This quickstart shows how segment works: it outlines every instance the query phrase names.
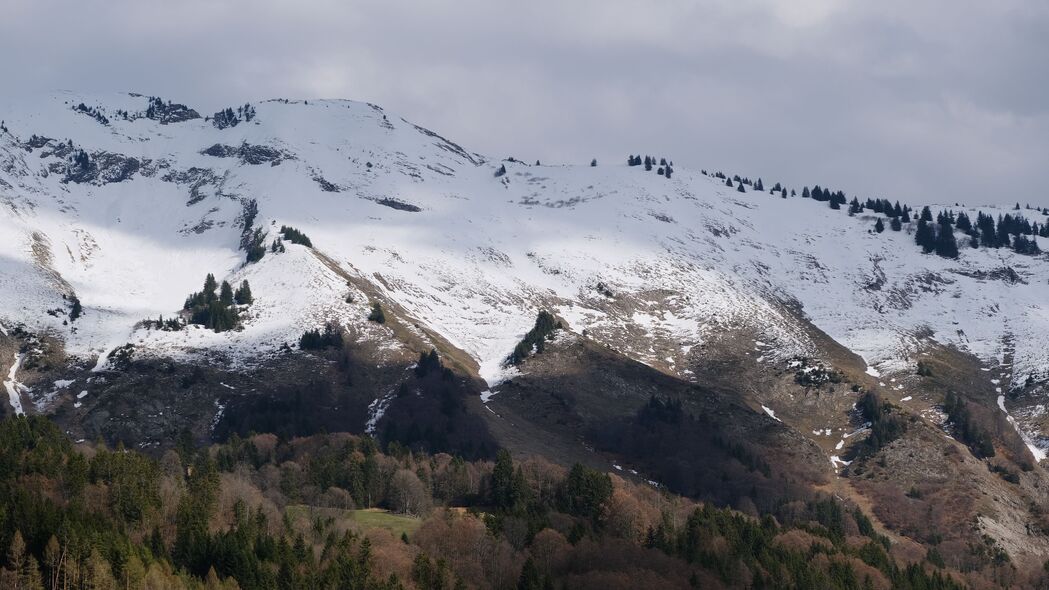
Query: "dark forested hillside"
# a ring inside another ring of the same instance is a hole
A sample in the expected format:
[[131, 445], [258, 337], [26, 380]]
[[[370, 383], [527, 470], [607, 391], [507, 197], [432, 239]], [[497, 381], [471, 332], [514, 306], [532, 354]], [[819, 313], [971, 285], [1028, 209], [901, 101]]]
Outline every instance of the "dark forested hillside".
[[960, 588], [932, 563], [903, 564], [890, 557], [888, 539], [878, 534], [860, 510], [826, 497], [758, 518], [690, 501], [578, 465], [566, 470], [540, 459], [515, 461], [503, 450], [494, 462], [471, 462], [446, 455], [419, 455], [394, 442], [383, 452], [372, 439], [336, 433], [288, 440], [262, 434], [197, 451], [186, 443], [156, 459], [125, 448], [73, 444], [44, 417], [19, 417], [0, 422], [0, 553], [5, 556], [0, 588], [215, 588], [274, 589], [339, 588], [647, 588], [668, 587], [839, 588]]

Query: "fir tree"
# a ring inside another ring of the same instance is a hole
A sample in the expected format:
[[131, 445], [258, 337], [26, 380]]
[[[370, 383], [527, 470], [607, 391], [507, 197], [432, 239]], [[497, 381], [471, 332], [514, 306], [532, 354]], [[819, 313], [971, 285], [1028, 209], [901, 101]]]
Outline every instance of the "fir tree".
[[237, 290], [234, 296], [236, 303], [240, 305], [249, 305], [254, 302], [249, 283], [245, 278]]
[[385, 315], [380, 303], [376, 302], [372, 304], [372, 309], [367, 320], [381, 324], [384, 324], [386, 321]]
[[874, 228], [877, 233], [881, 233], [884, 231], [885, 227], [883, 222], [881, 218], [878, 218], [875, 224]]
[[948, 223], [942, 223], [940, 227], [938, 234], [936, 238], [935, 249], [936, 253], [940, 256], [948, 258], [958, 258], [958, 247], [954, 235], [952, 226]]
[[901, 231], [902, 227], [902, 224], [899, 217], [893, 216], [890, 222], [890, 228], [894, 231]]
[[82, 316], [82, 306], [80, 300], [74, 295], [70, 296], [71, 304], [71, 308], [69, 314], [69, 320], [74, 321]]
[[229, 282], [224, 280], [221, 284], [220, 290], [219, 301], [222, 305], [227, 307], [233, 304], [234, 300], [234, 295], [233, 290]]
[[917, 229], [915, 235], [915, 241], [918, 246], [922, 247], [924, 253], [931, 253], [936, 247], [936, 237], [933, 228], [922, 218], [918, 223]]

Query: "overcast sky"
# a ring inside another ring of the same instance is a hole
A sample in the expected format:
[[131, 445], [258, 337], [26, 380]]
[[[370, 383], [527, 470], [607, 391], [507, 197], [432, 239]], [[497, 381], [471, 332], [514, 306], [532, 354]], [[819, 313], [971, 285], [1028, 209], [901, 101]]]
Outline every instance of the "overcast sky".
[[131, 90], [186, 102], [204, 112], [229, 104], [268, 98], [349, 98], [373, 102], [483, 154], [557, 162], [624, 161], [629, 153], [666, 154], [680, 166], [716, 169], [793, 185], [821, 183], [855, 194], [921, 202], [998, 203], [1020, 201], [1049, 205], [1044, 173], [1049, 167], [1049, 3], [1042, 0], [792, 0], [640, 1], [599, 0], [307, 1], [0, 0], [0, 92], [66, 89], [99, 92]]

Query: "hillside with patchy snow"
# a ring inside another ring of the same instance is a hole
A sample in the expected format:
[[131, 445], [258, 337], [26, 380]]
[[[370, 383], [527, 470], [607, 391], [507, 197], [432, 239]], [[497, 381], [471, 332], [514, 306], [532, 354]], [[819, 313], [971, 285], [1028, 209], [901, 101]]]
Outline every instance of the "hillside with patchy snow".
[[[753, 191], [741, 193], [696, 170], [676, 169], [672, 179], [621, 162], [593, 166], [535, 165], [471, 153], [452, 141], [369, 104], [338, 100], [262, 101], [231, 121], [204, 118], [225, 105], [182, 107], [136, 95], [91, 96], [62, 93], [0, 107], [0, 326], [54, 336], [72, 355], [103, 369], [111, 352], [126, 343], [157, 357], [189, 358], [213, 352], [241, 367], [296, 343], [303, 332], [332, 320], [353, 331], [368, 331], [369, 298], [362, 283], [468, 355], [491, 386], [511, 372], [503, 362], [543, 308], [555, 312], [574, 331], [667, 373], [689, 379], [689, 358], [724, 330], [750, 329], [763, 343], [762, 362], [784, 364], [796, 357], [820, 357], [805, 320], [865, 359], [873, 376], [914, 373], [914, 354], [925, 339], [956, 346], [1002, 372], [1002, 388], [1049, 380], [1049, 259], [963, 245], [957, 260], [922, 253], [915, 245], [913, 222], [896, 231], [873, 232], [876, 214], [831, 210], [826, 203]], [[255, 297], [240, 330], [218, 333], [193, 325], [175, 333], [149, 329], [141, 321], [176, 315], [209, 272], [234, 284], [249, 279]], [[288, 243], [283, 254], [268, 249], [283, 224], [308, 234], [315, 250]], [[243, 245], [260, 235], [267, 254], [247, 265]], [[18, 402], [17, 365], [5, 382], [12, 400]], [[68, 302], [79, 299], [84, 315], [71, 322]], [[1042, 224], [1049, 219], [1032, 209], [1023, 214]], [[44, 394], [20, 388], [24, 400]]]

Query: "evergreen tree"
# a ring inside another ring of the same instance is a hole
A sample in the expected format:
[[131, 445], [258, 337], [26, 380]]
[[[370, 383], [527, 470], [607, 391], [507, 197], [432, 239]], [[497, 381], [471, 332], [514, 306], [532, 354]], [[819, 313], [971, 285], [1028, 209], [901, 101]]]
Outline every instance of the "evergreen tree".
[[740, 183], [737, 183], [737, 192], [743, 193], [747, 192], [746, 191], [742, 182], [738, 182]]
[[381, 324], [384, 324], [386, 320], [384, 312], [379, 301], [372, 304], [372, 309], [367, 320]]
[[491, 500], [493, 505], [504, 511], [511, 512], [518, 508], [524, 499], [524, 484], [523, 477], [519, 471], [515, 473], [512, 459], [510, 453], [505, 449], [501, 449], [497, 454], [491, 482]]
[[202, 293], [206, 302], [210, 302], [216, 298], [215, 291], [218, 285], [213, 274], [208, 273], [206, 277]]
[[506, 169], [505, 164], [501, 164], [499, 168], [495, 171], [494, 176], [496, 177], [500, 177], [506, 174], [507, 170]]
[[883, 222], [881, 218], [878, 218], [875, 224], [874, 228], [877, 233], [881, 233], [884, 231], [885, 227]]
[[952, 226], [948, 223], [942, 223], [940, 227], [936, 240], [935, 247], [936, 253], [940, 256], [948, 258], [958, 258], [958, 247], [955, 238]]
[[899, 217], [893, 216], [890, 222], [890, 226], [893, 231], [901, 231], [902, 227], [902, 224]]
[[917, 228], [915, 235], [915, 240], [916, 244], [923, 248], [923, 252], [928, 253], [932, 252], [936, 247], [936, 239], [935, 232], [930, 224], [925, 219], [920, 219]]
[[221, 284], [220, 290], [219, 301], [223, 306], [231, 306], [234, 302], [234, 295], [233, 290], [229, 282], [224, 280]]
[[591, 167], [595, 167], [597, 166], [597, 162], [596, 157], [594, 160], [593, 158], [590, 164]]
[[248, 280], [244, 279], [234, 295], [236, 303], [240, 305], [249, 305], [253, 302], [253, 298]]
[[282, 225], [280, 232], [286, 240], [294, 244], [302, 245], [308, 247], [312, 247], [312, 243], [309, 237], [304, 233], [292, 227]]

